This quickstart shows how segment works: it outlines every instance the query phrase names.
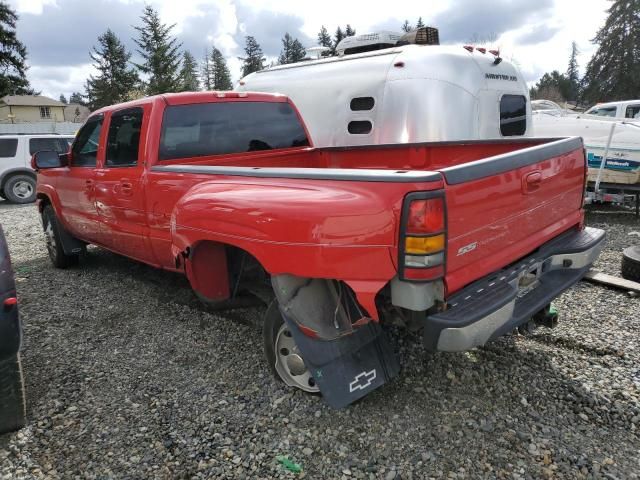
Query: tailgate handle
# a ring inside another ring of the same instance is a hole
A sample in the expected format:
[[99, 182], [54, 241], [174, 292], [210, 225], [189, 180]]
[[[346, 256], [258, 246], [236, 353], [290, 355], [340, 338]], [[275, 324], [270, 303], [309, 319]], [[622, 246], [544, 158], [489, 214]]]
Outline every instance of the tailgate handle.
[[523, 193], [527, 194], [538, 190], [542, 182], [542, 174], [540, 171], [536, 171], [527, 174], [523, 176], [522, 187]]

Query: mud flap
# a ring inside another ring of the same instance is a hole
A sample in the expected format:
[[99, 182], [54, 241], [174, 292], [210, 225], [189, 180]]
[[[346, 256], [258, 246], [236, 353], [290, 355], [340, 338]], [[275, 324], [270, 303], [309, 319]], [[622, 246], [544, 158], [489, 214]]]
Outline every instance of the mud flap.
[[400, 368], [397, 358], [387, 338], [379, 324], [370, 321], [356, 329], [352, 333], [333, 340], [322, 340], [305, 335], [294, 321], [290, 319], [282, 312], [284, 318], [304, 359], [306, 365], [316, 382], [324, 398], [331, 407], [339, 409], [345, 407], [379, 387], [398, 375]]

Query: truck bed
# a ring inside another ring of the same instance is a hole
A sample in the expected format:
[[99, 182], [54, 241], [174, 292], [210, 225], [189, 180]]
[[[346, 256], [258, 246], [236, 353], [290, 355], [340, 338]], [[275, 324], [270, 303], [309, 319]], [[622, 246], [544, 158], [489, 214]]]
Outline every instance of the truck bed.
[[[272, 178], [317, 181], [338, 181], [410, 183], [413, 191], [421, 189], [415, 185], [438, 182], [444, 187], [447, 211], [446, 284], [448, 293], [454, 292], [473, 281], [529, 254], [551, 238], [581, 223], [585, 164], [582, 142], [580, 138], [473, 141], [313, 149], [307, 148], [291, 152], [268, 151], [264, 153], [238, 154], [213, 160], [204, 158], [162, 162], [151, 169], [155, 173], [192, 174], [196, 176]], [[389, 241], [391, 254], [397, 265], [398, 227]]]

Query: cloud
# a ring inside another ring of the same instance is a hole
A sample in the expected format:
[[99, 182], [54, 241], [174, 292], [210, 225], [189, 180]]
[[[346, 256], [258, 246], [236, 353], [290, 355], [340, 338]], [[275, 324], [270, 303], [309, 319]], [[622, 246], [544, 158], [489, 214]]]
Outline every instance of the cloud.
[[448, 8], [435, 16], [431, 22], [429, 18], [424, 18], [425, 24], [437, 26], [440, 31], [440, 38], [443, 43], [451, 43], [466, 42], [473, 38], [484, 39], [497, 37], [506, 32], [517, 29], [536, 20], [551, 16], [554, 4], [552, 0], [538, 0], [534, 2], [527, 0], [498, 0], [488, 3], [475, 0], [459, 0], [450, 4]]
[[515, 37], [515, 41], [521, 45], [530, 45], [545, 42], [551, 39], [560, 31], [560, 27], [554, 26], [550, 26], [546, 24], [539, 24]]
[[240, 3], [237, 7], [239, 27], [235, 40], [243, 50], [245, 42], [245, 35], [254, 36], [267, 57], [275, 57], [279, 55], [282, 48], [281, 38], [287, 33], [296, 38], [306, 47], [313, 45], [317, 42], [302, 31], [304, 21], [302, 17], [296, 15], [264, 10], [256, 10], [255, 5]]

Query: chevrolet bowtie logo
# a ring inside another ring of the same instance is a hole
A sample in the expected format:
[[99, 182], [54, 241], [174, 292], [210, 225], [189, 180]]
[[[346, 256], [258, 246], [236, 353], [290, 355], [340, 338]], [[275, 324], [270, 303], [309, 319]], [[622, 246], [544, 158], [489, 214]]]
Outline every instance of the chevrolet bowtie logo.
[[364, 371], [355, 376], [354, 380], [349, 384], [349, 390], [351, 394], [357, 390], [363, 390], [371, 386], [372, 382], [376, 379], [377, 373], [375, 369], [368, 372]]

